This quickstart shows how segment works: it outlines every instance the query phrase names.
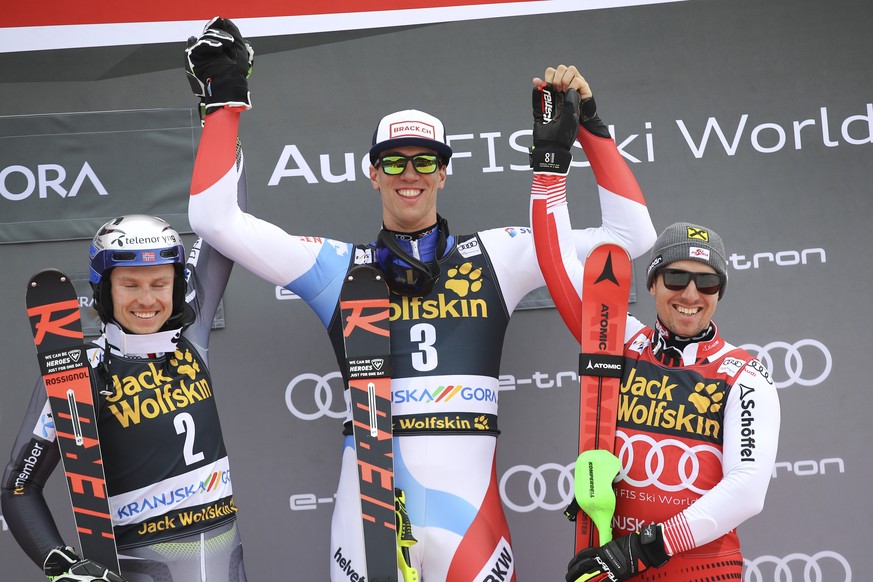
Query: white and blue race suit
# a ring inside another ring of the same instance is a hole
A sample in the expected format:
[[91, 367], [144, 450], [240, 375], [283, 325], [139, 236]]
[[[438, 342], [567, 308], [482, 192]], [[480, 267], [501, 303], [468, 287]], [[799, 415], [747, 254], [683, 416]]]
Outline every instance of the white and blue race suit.
[[[449, 237], [446, 253], [439, 259], [441, 276], [431, 292], [423, 297], [391, 296], [392, 413], [394, 420], [395, 485], [406, 492], [406, 506], [417, 543], [411, 549], [412, 566], [418, 569], [422, 581], [515, 580], [515, 558], [496, 483], [495, 458], [497, 430], [499, 365], [505, 330], [514, 309], [527, 293], [544, 285], [529, 228], [514, 226]], [[338, 311], [339, 293], [347, 271], [356, 264], [373, 262], [373, 245], [343, 242], [318, 236], [297, 236], [241, 210], [237, 204], [238, 171], [233, 162], [240, 112], [224, 109], [208, 116], [200, 143], [189, 204], [189, 221], [196, 232], [222, 253], [255, 274], [300, 296], [315, 312], [331, 336], [341, 369], [344, 358]], [[608, 240], [624, 245], [635, 258], [649, 249], [656, 236], [644, 201], [635, 180], [610, 139], [596, 142], [614, 161], [613, 190], [599, 186], [603, 222], [600, 227], [575, 231], [576, 252], [584, 257], [595, 244]], [[355, 450], [352, 437], [347, 434], [331, 530], [330, 575], [333, 581], [361, 579], [365, 568]], [[436, 245], [436, 233], [415, 241], [421, 261], [431, 261]]]

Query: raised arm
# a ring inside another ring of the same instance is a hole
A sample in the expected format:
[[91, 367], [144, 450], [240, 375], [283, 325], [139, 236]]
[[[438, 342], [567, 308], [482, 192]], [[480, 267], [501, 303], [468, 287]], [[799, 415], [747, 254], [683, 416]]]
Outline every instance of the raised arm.
[[[191, 247], [186, 264], [187, 282], [186, 302], [193, 308], [196, 315], [194, 323], [184, 331], [185, 336], [197, 346], [202, 356], [208, 361], [208, 346], [214, 317], [227, 285], [234, 263], [215, 249], [200, 236]], [[238, 188], [240, 208], [244, 208], [246, 203], [246, 192], [245, 173], [241, 170], [238, 182]]]
[[[239, 176], [244, 170], [244, 156], [238, 155], [240, 114], [248, 108], [247, 77], [253, 61], [253, 51], [229, 20], [219, 18], [210, 22], [200, 39], [189, 41], [187, 64], [190, 76], [200, 81], [192, 84], [196, 94], [204, 103], [204, 126], [195, 161], [189, 200], [189, 220], [196, 233], [223, 255], [267, 281], [298, 293], [318, 314], [323, 322], [329, 318], [334, 303], [328, 299], [334, 293], [338, 294], [338, 283], [351, 258], [351, 245], [317, 237], [292, 236], [277, 226], [245, 212], [238, 204], [238, 188], [243, 182]], [[201, 85], [213, 88], [198, 94], [196, 87]], [[213, 38], [221, 38], [219, 47], [212, 47]], [[228, 94], [220, 94], [221, 87], [233, 88]], [[247, 66], [239, 66], [238, 61], [252, 59]]]
[[[589, 85], [575, 67], [562, 66], [546, 69], [545, 79], [535, 78], [533, 94], [534, 124], [534, 147], [532, 152], [533, 180], [531, 194], [531, 220], [539, 264], [553, 299], [569, 329], [578, 337], [580, 326], [580, 303], [583, 261], [589, 250], [598, 243], [608, 241], [623, 245], [635, 259], [645, 253], [654, 243], [656, 235], [641, 189], [598, 115]], [[573, 137], [581, 145], [587, 156], [597, 182], [601, 206], [602, 222], [601, 227], [573, 231], [567, 205], [566, 178], [570, 165]]]

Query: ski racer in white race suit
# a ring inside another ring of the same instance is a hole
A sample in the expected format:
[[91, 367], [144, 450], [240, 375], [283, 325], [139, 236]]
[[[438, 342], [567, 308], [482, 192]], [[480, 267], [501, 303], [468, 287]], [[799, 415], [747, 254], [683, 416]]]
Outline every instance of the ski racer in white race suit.
[[[112, 523], [121, 572], [127, 582], [245, 582], [243, 551], [238, 531], [230, 468], [208, 366], [208, 344], [213, 319], [234, 264], [198, 239], [187, 258], [181, 237], [164, 219], [145, 215], [125, 215], [104, 223], [93, 239], [90, 251], [90, 280], [94, 293], [94, 306], [103, 323], [101, 335], [87, 348]], [[61, 457], [43, 378], [39, 378], [2, 479], [2, 510], [9, 529], [23, 550], [52, 579], [58, 582], [121, 581], [112, 571], [92, 577], [95, 562], [80, 559], [63, 540], [42, 492]]]
[[[775, 462], [780, 424], [780, 410], [776, 388], [766, 367], [749, 353], [723, 340], [712, 317], [727, 285], [727, 261], [722, 239], [711, 229], [681, 221], [666, 228], [654, 244], [646, 273], [646, 286], [655, 299], [657, 320], [651, 329], [629, 314], [625, 333], [624, 368], [620, 388], [615, 449], [622, 465], [616, 481], [616, 507], [611, 526], [616, 538], [600, 547], [581, 550], [569, 564], [566, 581], [712, 582], [742, 579], [743, 560], [735, 528], [762, 510]], [[564, 177], [549, 167], [535, 168], [532, 192], [532, 221], [537, 249], [550, 258], [541, 265], [551, 294], [566, 321], [573, 321], [572, 308], [580, 302], [583, 265], [578, 258], [568, 212]], [[551, 89], [535, 78], [535, 91], [552, 92], [551, 99], [561, 100], [563, 91], [577, 91], [583, 99], [592, 95], [585, 78], [562, 71], [547, 71], [545, 79]], [[585, 151], [590, 152], [590, 142], [609, 140], [606, 127], [592, 127], [593, 133], [579, 133]], [[595, 115], [593, 99], [582, 104], [582, 119]], [[543, 128], [534, 118], [534, 144]], [[569, 151], [571, 143], [566, 141], [562, 148], [550, 143], [553, 149]], [[565, 118], [556, 123], [574, 127], [576, 122]]]
[[[338, 302], [345, 275], [355, 264], [374, 263], [384, 272], [392, 290], [390, 324], [395, 485], [405, 491], [408, 514], [417, 543], [411, 547], [411, 562], [424, 581], [516, 580], [515, 559], [497, 485], [495, 468], [499, 366], [505, 330], [512, 312], [526, 294], [545, 284], [536, 259], [530, 227], [514, 226], [461, 235], [449, 234], [447, 221], [437, 214], [437, 193], [444, 187], [451, 153], [441, 120], [418, 110], [404, 110], [385, 116], [378, 124], [369, 153], [371, 186], [381, 194], [383, 226], [376, 243], [356, 244], [314, 236], [297, 236], [240, 210], [237, 205], [238, 169], [234, 163], [240, 115], [245, 107], [207, 96], [205, 123], [195, 164], [188, 215], [193, 229], [223, 253], [257, 275], [300, 296], [315, 311], [331, 337], [341, 369], [345, 368]], [[613, 178], [610, 189], [599, 187], [603, 226], [572, 232], [573, 246], [582, 257], [599, 241], [617, 241], [638, 257], [649, 248], [656, 236], [640, 189], [611, 139], [585, 146], [588, 154], [600, 151]], [[341, 471], [331, 529], [330, 577], [334, 582], [360, 579], [365, 565], [355, 451], [347, 420]], [[240, 34], [228, 21], [219, 19], [207, 25], [206, 36], [216, 27], [232, 36]], [[221, 82], [243, 91], [244, 74]], [[196, 55], [195, 66], [210, 66], [210, 55]]]

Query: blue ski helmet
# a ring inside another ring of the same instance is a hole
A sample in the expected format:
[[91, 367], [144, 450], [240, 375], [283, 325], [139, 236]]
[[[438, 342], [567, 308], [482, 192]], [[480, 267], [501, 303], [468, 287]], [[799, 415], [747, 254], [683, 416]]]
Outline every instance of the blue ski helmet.
[[117, 266], [142, 267], [170, 264], [175, 266], [172, 314], [168, 323], [173, 322], [178, 326], [178, 318], [185, 310], [186, 281], [185, 276], [186, 254], [180, 235], [164, 220], [155, 216], [133, 214], [117, 217], [104, 224], [93, 238], [89, 251], [90, 265], [89, 281], [94, 292], [94, 306], [103, 323], [112, 319], [113, 311], [109, 273]]

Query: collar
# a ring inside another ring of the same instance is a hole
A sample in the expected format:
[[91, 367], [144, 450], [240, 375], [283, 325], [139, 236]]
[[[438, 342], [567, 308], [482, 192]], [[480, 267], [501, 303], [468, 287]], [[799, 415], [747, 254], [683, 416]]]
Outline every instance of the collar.
[[691, 337], [686, 337], [675, 335], [664, 326], [658, 318], [655, 324], [655, 332], [652, 339], [652, 350], [657, 359], [667, 365], [677, 366], [682, 365], [686, 366], [704, 363], [711, 356], [724, 346], [724, 341], [719, 335], [717, 326], [714, 321], [698, 335]]
[[426, 263], [441, 260], [454, 245], [454, 241], [445, 219], [438, 214], [436, 224], [414, 232], [401, 232], [388, 229], [383, 226], [382, 230], [393, 238], [399, 248], [413, 258]]
[[182, 333], [182, 328], [158, 332], [151, 334], [128, 334], [117, 324], [113, 322], [104, 324], [103, 333], [107, 348], [123, 356], [130, 356], [171, 352], [175, 350]]
[[383, 226], [383, 229], [390, 233], [398, 240], [409, 241], [422, 239], [436, 232], [439, 223], [436, 223], [431, 226], [417, 231], [408, 233], [390, 230]]

